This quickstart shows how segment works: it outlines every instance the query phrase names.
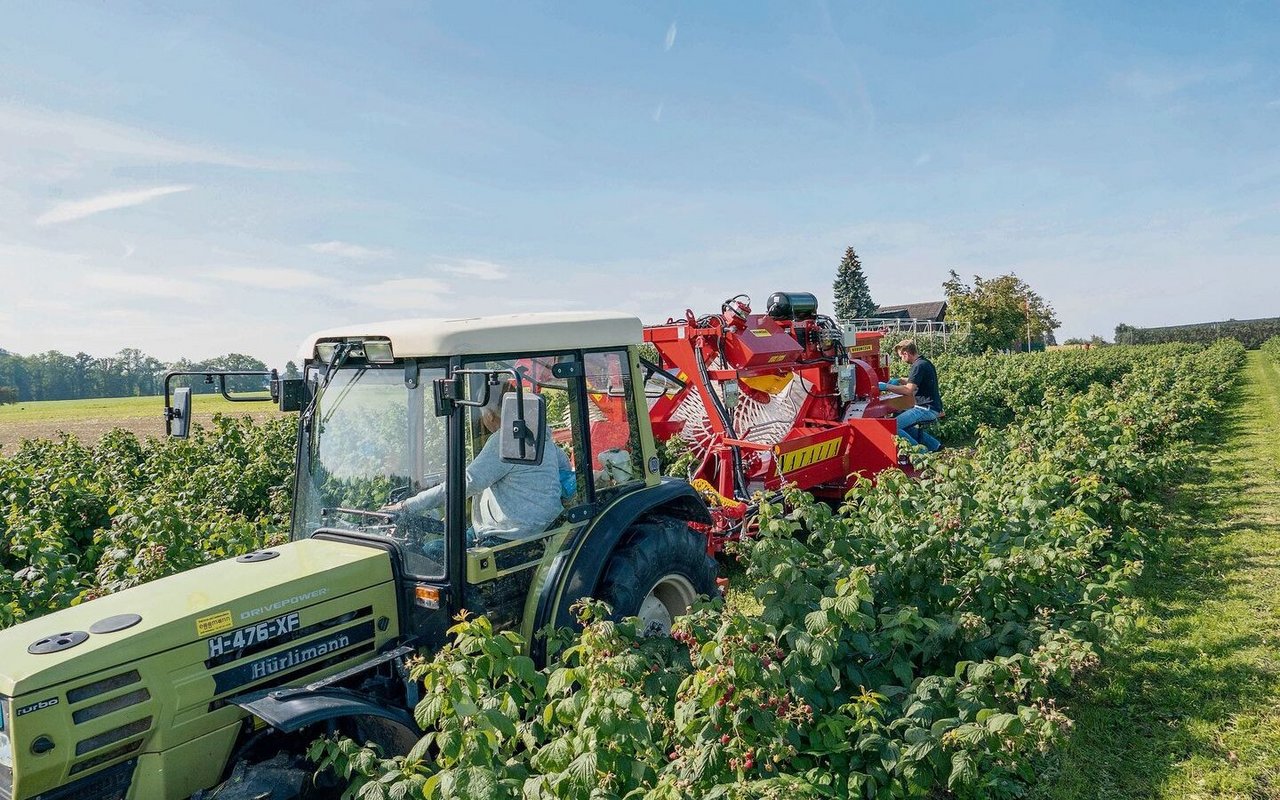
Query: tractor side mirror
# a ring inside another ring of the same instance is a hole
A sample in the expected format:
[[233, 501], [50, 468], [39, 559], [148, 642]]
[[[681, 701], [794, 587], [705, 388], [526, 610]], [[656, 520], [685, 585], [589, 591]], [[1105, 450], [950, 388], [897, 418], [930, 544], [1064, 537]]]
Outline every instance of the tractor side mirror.
[[174, 389], [171, 407], [166, 408], [166, 416], [168, 435], [179, 438], [187, 438], [189, 434], [191, 415], [191, 389], [187, 386]]
[[503, 462], [517, 464], [538, 465], [542, 463], [546, 442], [545, 399], [540, 395], [529, 393], [520, 398], [514, 393], [508, 393], [502, 399], [500, 437], [500, 457]]

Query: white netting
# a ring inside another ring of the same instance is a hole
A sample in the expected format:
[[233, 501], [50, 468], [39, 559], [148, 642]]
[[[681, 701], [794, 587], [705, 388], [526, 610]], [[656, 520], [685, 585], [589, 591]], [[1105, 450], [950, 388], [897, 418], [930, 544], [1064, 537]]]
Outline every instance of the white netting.
[[701, 458], [709, 450], [712, 434], [707, 413], [699, 393], [692, 390], [671, 415], [672, 420], [684, 423], [679, 435]]
[[776, 445], [793, 429], [808, 391], [804, 380], [796, 376], [788, 384], [784, 390], [769, 397], [768, 403], [760, 403], [743, 394], [731, 412], [734, 429], [741, 439], [765, 445]]
[[[797, 376], [792, 379], [784, 390], [770, 397], [768, 402], [762, 403], [745, 394], [740, 395], [729, 413], [737, 438], [765, 445], [775, 445], [792, 430], [808, 392], [806, 382]], [[712, 430], [707, 411], [698, 392], [694, 391], [689, 394], [671, 415], [673, 420], [684, 422], [680, 435], [699, 456], [705, 455], [711, 444]]]

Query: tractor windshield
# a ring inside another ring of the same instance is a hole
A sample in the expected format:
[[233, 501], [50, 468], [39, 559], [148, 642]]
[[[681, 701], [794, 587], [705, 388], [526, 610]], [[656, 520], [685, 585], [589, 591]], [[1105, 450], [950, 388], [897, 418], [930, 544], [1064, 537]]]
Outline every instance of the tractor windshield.
[[322, 381], [314, 403], [302, 417], [301, 443], [302, 449], [293, 519], [294, 538], [304, 538], [320, 527], [352, 529], [389, 536], [413, 544], [405, 552], [427, 556], [406, 558], [406, 568], [423, 578], [443, 574], [442, 551], [443, 529], [438, 512], [409, 526], [384, 510], [406, 497], [443, 482], [446, 465], [446, 418], [435, 416], [427, 398], [434, 380], [444, 375], [443, 368], [422, 367], [413, 388], [407, 386], [403, 364], [392, 366], [349, 365], [335, 370], [328, 382]]

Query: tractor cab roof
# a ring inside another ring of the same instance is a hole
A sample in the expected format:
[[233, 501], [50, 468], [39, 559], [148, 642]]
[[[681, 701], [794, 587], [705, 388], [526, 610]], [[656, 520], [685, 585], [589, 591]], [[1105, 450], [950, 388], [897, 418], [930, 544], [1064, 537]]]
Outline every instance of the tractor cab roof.
[[305, 340], [299, 354], [302, 360], [315, 359], [317, 345], [329, 342], [372, 340], [387, 340], [395, 358], [533, 352], [566, 349], [583, 349], [640, 344], [642, 340], [642, 324], [636, 316], [614, 312], [545, 312], [451, 319], [405, 319], [343, 326], [315, 333]]

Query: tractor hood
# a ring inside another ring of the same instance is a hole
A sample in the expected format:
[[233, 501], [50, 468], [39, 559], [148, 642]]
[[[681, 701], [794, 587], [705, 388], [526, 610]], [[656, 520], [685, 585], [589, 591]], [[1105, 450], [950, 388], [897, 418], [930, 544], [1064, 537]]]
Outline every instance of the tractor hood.
[[[261, 553], [211, 564], [151, 582], [69, 608], [0, 631], [0, 696], [21, 696], [205, 640], [223, 637], [226, 650], [243, 649], [300, 631], [296, 613], [392, 581], [391, 563], [386, 551], [348, 543], [309, 539], [288, 543]], [[201, 658], [209, 657], [221, 647], [211, 642]], [[245, 632], [238, 640], [221, 636]]]

